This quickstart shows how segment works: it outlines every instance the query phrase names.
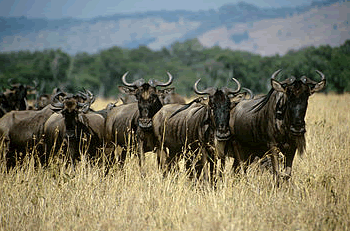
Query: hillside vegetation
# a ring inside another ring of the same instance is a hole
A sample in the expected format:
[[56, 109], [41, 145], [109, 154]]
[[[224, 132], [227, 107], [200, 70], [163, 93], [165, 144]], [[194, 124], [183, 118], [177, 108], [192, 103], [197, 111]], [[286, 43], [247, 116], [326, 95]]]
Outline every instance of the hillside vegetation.
[[[198, 181], [191, 181], [183, 171], [174, 171], [164, 178], [155, 163], [155, 153], [149, 153], [146, 157], [146, 166], [141, 175], [137, 160], [133, 156], [129, 158], [123, 170], [116, 167], [105, 177], [103, 168], [89, 163], [84, 159], [73, 169], [60, 161], [54, 162], [45, 169], [32, 167], [34, 161], [31, 157], [21, 166], [6, 173], [4, 161], [0, 162], [0, 230], [7, 230], [219, 230], [347, 230], [350, 226], [350, 144], [350, 103], [350, 95], [318, 94], [311, 97], [306, 117], [307, 131], [306, 135], [307, 143], [306, 153], [303, 157], [297, 156], [294, 161], [293, 179], [277, 187], [273, 182], [272, 175], [268, 172], [260, 172], [256, 166], [252, 166], [246, 175], [233, 174], [228, 167], [216, 186]], [[107, 104], [102, 99], [97, 104]]]
[[170, 72], [175, 77], [172, 86], [176, 88], [176, 92], [186, 96], [194, 95], [192, 86], [199, 77], [203, 88], [211, 86], [218, 87], [230, 85], [230, 78], [234, 77], [240, 81], [244, 87], [250, 88], [255, 94], [266, 93], [270, 88], [270, 77], [277, 69], [283, 69], [282, 74], [278, 78], [282, 80], [292, 75], [299, 77], [305, 75], [316, 81], [320, 79], [314, 70], [321, 70], [327, 78], [327, 92], [333, 92], [342, 93], [350, 91], [350, 39], [337, 48], [327, 45], [316, 47], [311, 46], [300, 50], [290, 51], [285, 56], [261, 56], [247, 52], [224, 49], [217, 46], [212, 48], [204, 48], [196, 38], [182, 43], [178, 42], [174, 43], [169, 50], [165, 48], [160, 51], [153, 51], [144, 46], [133, 49], [124, 49], [120, 47], [113, 47], [109, 49], [103, 50], [96, 54], [81, 53], [71, 56], [59, 49], [32, 52], [24, 51], [5, 53], [0, 53], [0, 86], [9, 87], [8, 81], [29, 84], [37, 83], [38, 94], [51, 93], [53, 88], [58, 87], [72, 93], [76, 92], [84, 87], [100, 97], [108, 97], [116, 99], [119, 93], [118, 87], [121, 83], [121, 76], [129, 70], [128, 82], [143, 78], [147, 81], [153, 77], [163, 82], [167, 78], [166, 71]]

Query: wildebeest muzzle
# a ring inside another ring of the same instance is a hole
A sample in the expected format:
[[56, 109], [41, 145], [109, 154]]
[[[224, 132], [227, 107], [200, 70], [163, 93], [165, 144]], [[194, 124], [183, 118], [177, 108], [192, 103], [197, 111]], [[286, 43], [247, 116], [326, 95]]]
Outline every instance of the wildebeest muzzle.
[[152, 121], [152, 119], [148, 118], [139, 118], [138, 123], [140, 128], [145, 129], [151, 129], [153, 124]]
[[218, 130], [216, 131], [216, 135], [215, 135], [217, 140], [220, 141], [224, 141], [228, 140], [231, 136], [231, 134], [230, 129], [227, 129], [223, 130]]
[[303, 135], [306, 131], [305, 126], [305, 124], [292, 124], [290, 127], [290, 131], [291, 131], [293, 135], [299, 136]]

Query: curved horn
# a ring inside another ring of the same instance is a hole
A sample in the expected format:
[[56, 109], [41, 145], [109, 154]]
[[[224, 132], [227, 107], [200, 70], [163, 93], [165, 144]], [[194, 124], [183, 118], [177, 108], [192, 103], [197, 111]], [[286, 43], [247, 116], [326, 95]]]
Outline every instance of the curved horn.
[[199, 91], [197, 87], [198, 83], [199, 83], [201, 79], [202, 78], [198, 79], [195, 83], [193, 87], [195, 93], [199, 95], [209, 95], [209, 92], [206, 91], [207, 89], [203, 91]]
[[126, 82], [126, 76], [127, 76], [129, 72], [127, 71], [122, 77], [122, 81], [125, 86], [132, 87], [139, 87], [144, 84], [144, 79], [140, 79], [135, 81], [132, 83], [130, 83]]
[[122, 80], [123, 84], [130, 87], [134, 87], [136, 85], [134, 83], [130, 83], [126, 82], [126, 76], [127, 76], [129, 72], [128, 71], [122, 76]]
[[63, 108], [64, 106], [63, 102], [62, 101], [60, 96], [62, 96], [62, 92], [60, 92], [56, 93], [56, 94], [52, 96], [51, 101], [51, 105], [57, 108]]
[[237, 79], [233, 78], [231, 79], [236, 82], [237, 86], [237, 89], [235, 90], [230, 89], [230, 93], [233, 94], [234, 94], [238, 93], [241, 89], [241, 85], [239, 81]]
[[244, 88], [241, 88], [245, 90], [249, 93], [250, 97], [249, 99], [253, 99], [254, 97], [254, 95], [252, 91], [248, 88], [242, 87]]
[[317, 70], [316, 71], [321, 77], [322, 78], [321, 81], [326, 80], [325, 76], [321, 71]]
[[93, 104], [94, 103], [96, 99], [92, 92], [88, 90], [85, 91], [88, 93], [88, 94], [90, 102], [90, 104]]
[[326, 84], [326, 80], [325, 75], [321, 72], [317, 70], [316, 71], [321, 77], [322, 78], [321, 81], [317, 82], [312, 88], [311, 90], [311, 94], [318, 91], [322, 90], [325, 86]]
[[[169, 86], [172, 82], [173, 81], [173, 77], [167, 70], [167, 74], [169, 79], [166, 83], [161, 82], [157, 80], [155, 80], [153, 81], [155, 86], [165, 87]], [[150, 83], [149, 83], [150, 85], [152, 84]]]
[[281, 69], [280, 69], [276, 71], [272, 74], [271, 79], [275, 80], [275, 77], [283, 70]]

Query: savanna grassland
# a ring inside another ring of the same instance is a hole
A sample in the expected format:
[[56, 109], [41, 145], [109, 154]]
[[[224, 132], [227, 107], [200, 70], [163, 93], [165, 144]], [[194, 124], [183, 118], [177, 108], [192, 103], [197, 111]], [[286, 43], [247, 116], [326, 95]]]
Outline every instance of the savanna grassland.
[[[303, 157], [295, 156], [292, 179], [277, 187], [268, 171], [262, 172], [255, 166], [250, 167], [247, 174], [233, 174], [228, 167], [214, 188], [211, 184], [190, 180], [184, 171], [174, 171], [165, 177], [156, 167], [155, 154], [148, 152], [146, 164], [141, 174], [137, 160], [132, 157], [127, 160], [124, 169], [114, 168], [105, 177], [103, 168], [89, 163], [83, 158], [73, 169], [59, 162], [52, 163], [47, 168], [35, 167], [33, 158], [28, 158], [23, 165], [7, 172], [3, 160], [0, 165], [0, 230], [350, 230], [350, 95], [319, 94], [311, 96], [306, 117], [307, 131], [306, 135], [307, 143], [306, 152]], [[95, 108], [103, 108], [108, 102], [97, 100]]]

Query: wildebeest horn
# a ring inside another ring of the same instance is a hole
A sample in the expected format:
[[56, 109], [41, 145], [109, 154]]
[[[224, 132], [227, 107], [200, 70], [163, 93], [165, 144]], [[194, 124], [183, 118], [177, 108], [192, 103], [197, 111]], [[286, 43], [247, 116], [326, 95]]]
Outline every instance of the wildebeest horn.
[[89, 96], [90, 104], [93, 104], [94, 103], [96, 99], [92, 92], [88, 90], [85, 91], [87, 92]]
[[236, 90], [228, 89], [231, 91], [228, 93], [234, 94], [238, 93], [241, 89], [241, 85], [239, 81], [237, 79], [233, 78], [231, 79], [236, 82], [237, 86], [237, 89]]
[[321, 77], [322, 78], [321, 81], [325, 80], [325, 76], [321, 71], [317, 70], [316, 71]]
[[63, 108], [64, 106], [63, 102], [61, 100], [60, 96], [65, 95], [64, 93], [60, 92], [56, 93], [56, 94], [52, 96], [51, 101], [51, 105], [58, 108]]
[[275, 80], [275, 77], [283, 70], [281, 69], [280, 69], [276, 71], [272, 74], [271, 79]]
[[197, 86], [201, 79], [198, 79], [195, 83], [193, 87], [195, 93], [199, 95], [210, 95], [211, 93], [214, 94], [213, 89], [214, 91], [214, 89], [210, 87], [211, 88], [204, 89], [206, 90], [200, 91], [198, 90]]
[[95, 102], [95, 98], [92, 92], [84, 88], [83, 87], [84, 92], [80, 91], [77, 93], [83, 96], [87, 101], [88, 103], [93, 104], [91, 103]]
[[122, 81], [124, 85], [131, 87], [135, 86], [135, 84], [133, 83], [128, 83], [126, 80], [126, 76], [127, 76], [129, 72], [127, 71], [122, 77]]
[[248, 88], [242, 87], [244, 88], [241, 88], [245, 90], [249, 93], [250, 97], [249, 99], [253, 99], [254, 95], [252, 91]]
[[[308, 78], [309, 77], [303, 76], [300, 78], [305, 80], [305, 82], [303, 83], [309, 84], [316, 85], [318, 82], [315, 81]], [[323, 73], [317, 70], [316, 71], [321, 77], [321, 81], [319, 82], [325, 81], [326, 81], [325, 76]]]
[[122, 77], [122, 81], [125, 86], [132, 87], [139, 87], [144, 83], [144, 79], [140, 79], [135, 81], [132, 83], [128, 83], [126, 80], [126, 76], [127, 76], [129, 72], [127, 71]]
[[30, 86], [27, 88], [32, 89], [37, 89], [38, 85], [38, 82], [35, 80], [33, 80], [33, 82], [34, 86]]
[[172, 82], [173, 81], [173, 77], [167, 70], [167, 74], [169, 79], [166, 83], [161, 82], [157, 80], [149, 80], [149, 82], [148, 82], [151, 86], [156, 87], [156, 86], [165, 87], [169, 86]]

